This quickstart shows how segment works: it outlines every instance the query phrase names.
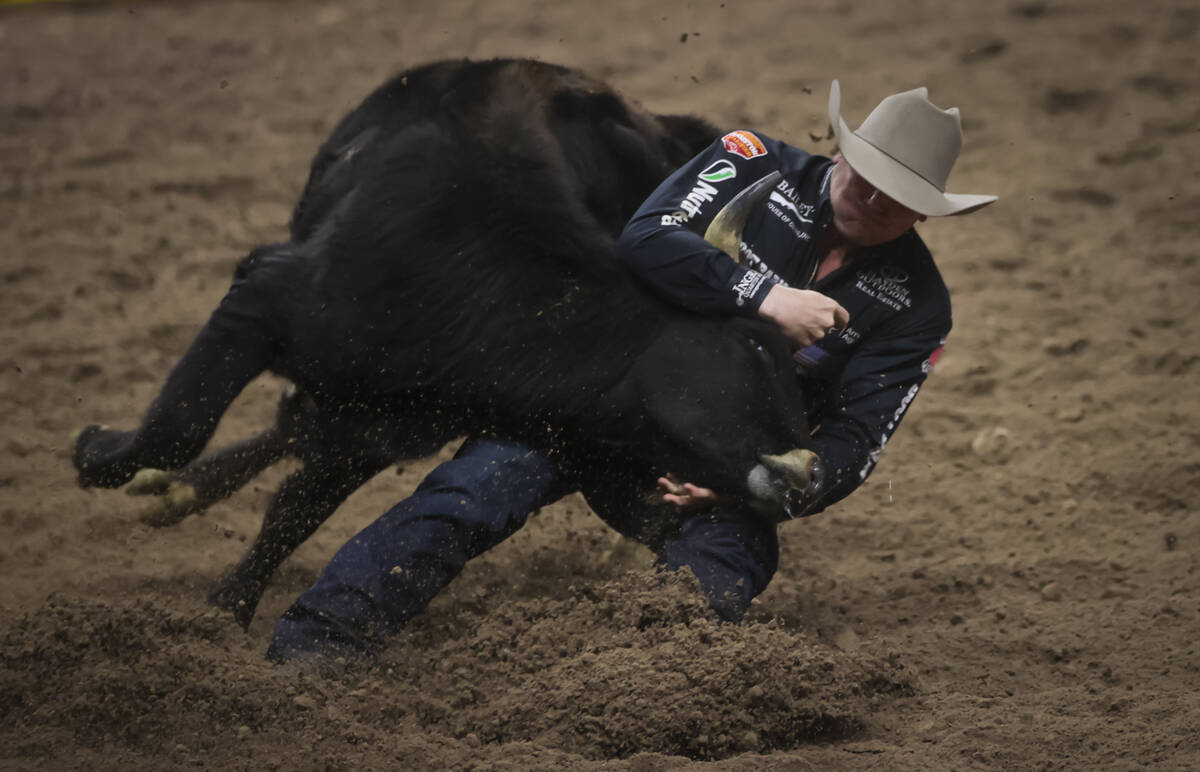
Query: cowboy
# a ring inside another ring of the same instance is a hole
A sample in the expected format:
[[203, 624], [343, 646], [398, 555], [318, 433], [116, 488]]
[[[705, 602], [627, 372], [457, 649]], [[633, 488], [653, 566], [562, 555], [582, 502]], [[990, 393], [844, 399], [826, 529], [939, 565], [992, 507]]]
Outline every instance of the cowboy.
[[[912, 226], [927, 217], [962, 214], [990, 204], [995, 196], [948, 194], [944, 186], [963, 142], [958, 111], [937, 109], [922, 88], [887, 97], [853, 133], [841, 119], [839, 84], [833, 81], [828, 112], [841, 150], [832, 159], [816, 156], [746, 129], [727, 133], [665, 180], [632, 217], [617, 245], [633, 270], [669, 301], [701, 314], [759, 316], [774, 322], [798, 348], [794, 358], [808, 398], [807, 411], [815, 428], [811, 443], [823, 470], [789, 513], [793, 518], [817, 513], [849, 494], [867, 477], [940, 352], [951, 325], [949, 295], [929, 253]], [[356, 656], [368, 650], [363, 614], [370, 613], [394, 627], [420, 611], [468, 560], [516, 532], [531, 512], [568, 492], [570, 483], [550, 458], [517, 442], [476, 437], [426, 478], [414, 495], [390, 512], [399, 521], [436, 523], [438, 538], [403, 546], [412, 559], [397, 567], [410, 589], [383, 610], [383, 600], [337, 572], [340, 565], [391, 565], [396, 549], [392, 539], [354, 539], [336, 555], [320, 581], [294, 604], [278, 623], [268, 656], [277, 662], [313, 654]], [[707, 489], [666, 476], [658, 481], [664, 500], [678, 506], [682, 516], [657, 549], [659, 563], [670, 571], [689, 566], [719, 618], [737, 622], [774, 575], [778, 560], [777, 521], [735, 505]], [[780, 176], [766, 199], [749, 213], [739, 244], [724, 252], [701, 236], [732, 198], [773, 172]]]
[[[667, 179], [633, 216], [617, 245], [637, 274], [669, 300], [698, 313], [757, 316], [773, 321], [797, 347], [794, 357], [809, 403], [806, 407], [814, 430], [810, 447], [819, 457], [822, 474], [789, 513], [792, 517], [814, 515], [848, 495], [867, 478], [940, 353], [951, 328], [950, 297], [932, 258], [913, 226], [927, 217], [961, 215], [992, 203], [996, 196], [946, 193], [946, 181], [963, 145], [959, 110], [936, 108], [924, 87], [888, 96], [853, 133], [840, 115], [840, 86], [835, 79], [830, 90], [829, 117], [840, 151], [832, 159], [814, 155], [746, 129], [730, 132]], [[697, 513], [684, 527], [704, 531], [705, 539], [690, 541], [691, 554], [675, 556], [677, 561], [691, 566], [718, 614], [739, 618], [753, 597], [765, 589], [777, 566], [776, 523], [733, 509], [713, 491], [665, 476], [658, 481], [664, 500]], [[766, 201], [749, 214], [739, 243], [722, 252], [702, 237], [720, 211], [743, 190], [772, 172], [781, 175]]]

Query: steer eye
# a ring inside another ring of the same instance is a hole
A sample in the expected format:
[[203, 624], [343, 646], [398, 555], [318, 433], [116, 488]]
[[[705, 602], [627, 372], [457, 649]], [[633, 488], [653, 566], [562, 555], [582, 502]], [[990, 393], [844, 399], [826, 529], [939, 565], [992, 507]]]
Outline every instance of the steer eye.
[[748, 338], [748, 342], [752, 348], [763, 361], [769, 363], [770, 357], [765, 347], [755, 338]]
[[748, 348], [745, 352], [750, 356], [748, 363], [758, 362], [752, 365], [757, 368], [765, 368], [767, 372], [774, 373], [777, 367], [774, 350], [770, 346], [770, 340], [759, 337], [764, 333], [745, 331], [743, 340]]

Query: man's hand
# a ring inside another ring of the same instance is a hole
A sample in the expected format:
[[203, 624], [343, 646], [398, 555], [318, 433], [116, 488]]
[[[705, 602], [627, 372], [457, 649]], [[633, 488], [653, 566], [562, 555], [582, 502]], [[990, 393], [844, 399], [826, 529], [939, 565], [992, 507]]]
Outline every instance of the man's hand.
[[658, 478], [657, 482], [662, 501], [675, 505], [678, 509], [686, 511], [697, 511], [712, 507], [721, 501], [721, 497], [713, 490], [700, 487], [690, 483], [682, 483], [673, 475]]
[[849, 324], [849, 313], [833, 299], [818, 292], [775, 285], [770, 290], [759, 308], [759, 315], [775, 323], [788, 339], [802, 347], [810, 345], [821, 339], [832, 328], [840, 328]]

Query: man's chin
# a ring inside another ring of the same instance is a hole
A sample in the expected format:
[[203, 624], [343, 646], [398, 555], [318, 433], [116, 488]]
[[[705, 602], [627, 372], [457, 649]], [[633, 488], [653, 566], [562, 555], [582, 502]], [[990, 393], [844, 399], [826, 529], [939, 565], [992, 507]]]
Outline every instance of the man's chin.
[[854, 247], [869, 247], [884, 243], [898, 237], [887, 234], [881, 234], [878, 230], [860, 227], [858, 222], [851, 221], [839, 227], [839, 231], [847, 243]]
[[869, 229], [862, 228], [859, 222], [855, 220], [851, 220], [836, 223], [837, 228], [842, 237], [848, 245], [856, 247], [862, 247], [871, 246], [879, 242], [871, 237], [873, 235]]

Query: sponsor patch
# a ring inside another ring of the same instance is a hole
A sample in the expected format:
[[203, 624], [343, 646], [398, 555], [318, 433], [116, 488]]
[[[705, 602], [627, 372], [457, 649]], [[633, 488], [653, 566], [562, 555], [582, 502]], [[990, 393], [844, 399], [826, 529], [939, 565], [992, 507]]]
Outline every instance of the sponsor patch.
[[763, 274], [766, 280], [774, 284], [779, 284], [785, 286], [789, 286], [786, 282], [773, 272], [761, 258], [746, 242], [742, 241], [739, 245], [739, 256], [741, 259], [737, 262], [744, 262], [750, 268]]
[[796, 189], [785, 181], [781, 181], [777, 189], [771, 192], [767, 206], [768, 211], [785, 224], [793, 233], [796, 238], [804, 240], [810, 240], [810, 235], [804, 228], [802, 224], [813, 224], [812, 217], [815, 207], [806, 203], [797, 203]]
[[761, 273], [753, 270], [748, 270], [733, 289], [737, 296], [736, 303], [738, 306], [742, 306], [748, 298], [752, 297], [767, 278]]
[[736, 177], [736, 169], [731, 162], [724, 160], [718, 160], [706, 168], [698, 175], [700, 179], [710, 183], [719, 183], [732, 178]]
[[908, 279], [907, 274], [897, 268], [885, 265], [878, 270], [858, 270], [855, 287], [876, 300], [900, 312], [912, 307], [912, 300], [909, 290], [904, 284]]
[[688, 194], [679, 204], [679, 209], [672, 213], [662, 215], [660, 223], [664, 226], [680, 226], [700, 214], [703, 205], [714, 200], [718, 189], [699, 178], [696, 184]]
[[753, 133], [743, 130], [737, 130], [726, 135], [722, 138], [723, 146], [727, 152], [749, 159], [767, 154], [767, 150], [760, 139]]
[[940, 344], [921, 365], [922, 373], [928, 375], [939, 360], [943, 352], [945, 343], [945, 339], [942, 339]]

